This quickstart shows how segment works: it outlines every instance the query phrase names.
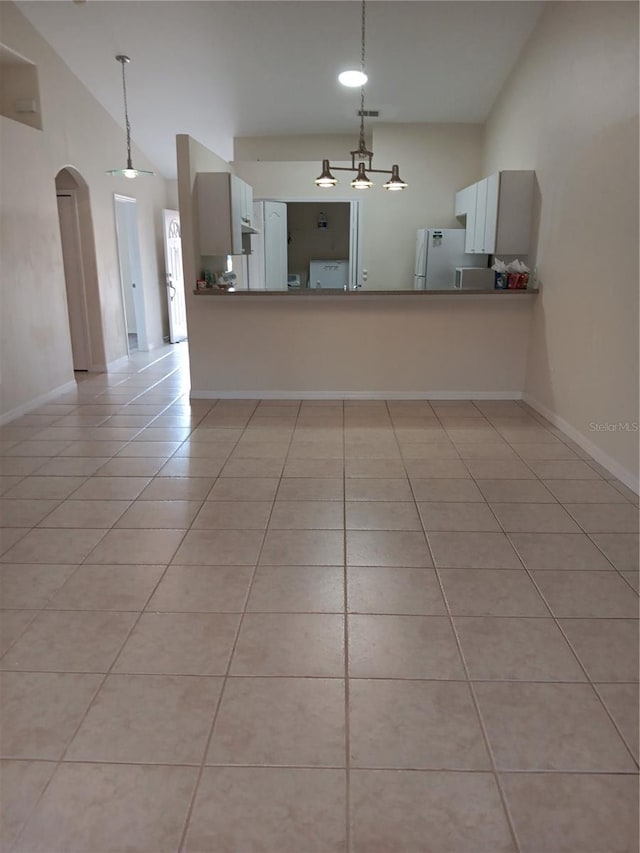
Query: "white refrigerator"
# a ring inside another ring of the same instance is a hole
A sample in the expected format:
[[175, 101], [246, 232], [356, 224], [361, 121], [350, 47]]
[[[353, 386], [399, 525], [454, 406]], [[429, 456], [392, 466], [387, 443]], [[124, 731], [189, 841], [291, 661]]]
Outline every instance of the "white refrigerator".
[[440, 290], [455, 289], [456, 267], [487, 267], [488, 255], [465, 254], [465, 229], [418, 229], [417, 234], [416, 257], [414, 273], [414, 290]]

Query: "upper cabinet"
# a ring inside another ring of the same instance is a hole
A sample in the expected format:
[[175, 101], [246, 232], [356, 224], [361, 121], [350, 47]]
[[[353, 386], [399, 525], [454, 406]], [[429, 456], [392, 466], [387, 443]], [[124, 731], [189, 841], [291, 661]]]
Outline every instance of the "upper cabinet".
[[217, 173], [198, 173], [196, 177], [196, 190], [200, 255], [208, 256], [221, 256], [245, 253], [250, 250], [245, 235], [252, 233], [253, 197], [252, 187], [236, 176], [225, 172]]
[[530, 247], [533, 203], [534, 172], [529, 170], [513, 170], [496, 173], [456, 193], [455, 216], [466, 220], [465, 251], [469, 253], [509, 255], [528, 255]]

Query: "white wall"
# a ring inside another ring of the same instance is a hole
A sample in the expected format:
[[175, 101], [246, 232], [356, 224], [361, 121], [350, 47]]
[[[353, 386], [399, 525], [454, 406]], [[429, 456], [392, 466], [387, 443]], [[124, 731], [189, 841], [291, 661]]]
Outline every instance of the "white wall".
[[[42, 131], [5, 118], [0, 118], [1, 164], [1, 250], [2, 258], [0, 360], [2, 367], [1, 417], [23, 409], [73, 379], [64, 279], [54, 180], [60, 169], [68, 165], [76, 169], [89, 186], [104, 337], [104, 361], [109, 362], [127, 354], [116, 246], [113, 195], [115, 191], [138, 198], [141, 250], [147, 312], [147, 335], [151, 346], [161, 345], [165, 331], [163, 312], [165, 292], [161, 237], [161, 211], [165, 204], [165, 182], [161, 176], [133, 181], [105, 176], [104, 170], [122, 165], [125, 155], [125, 132], [102, 108], [11, 2], [0, 3], [2, 42], [38, 66], [43, 127]], [[155, 168], [134, 146], [134, 163], [145, 169]], [[114, 86], [118, 84], [118, 69], [114, 60]]]
[[362, 201], [363, 233], [362, 265], [369, 273], [367, 284], [368, 290], [413, 289], [416, 229], [424, 227], [461, 227], [454, 215], [454, 197], [456, 191], [481, 177], [483, 127], [477, 124], [380, 124], [372, 127], [373, 164], [375, 168], [388, 169], [396, 162], [400, 167], [400, 173], [410, 184], [403, 192], [390, 193], [381, 188], [388, 175], [373, 174], [376, 187], [365, 191], [352, 190], [349, 186], [353, 173], [335, 171], [340, 184], [332, 190], [315, 187], [314, 181], [320, 172], [322, 157], [331, 158], [334, 165], [348, 165], [349, 150], [357, 145], [357, 137], [296, 137], [292, 140], [278, 137], [236, 140], [234, 165], [237, 174], [253, 186], [254, 198], [311, 199], [333, 200], [358, 199]]
[[622, 2], [575, 2], [548, 6], [492, 111], [487, 124], [483, 172], [490, 173], [499, 169], [536, 169], [540, 215], [537, 262], [542, 291], [535, 306], [525, 391], [532, 404], [556, 420], [613, 472], [638, 489], [638, 434], [624, 431], [593, 431], [589, 425], [638, 422], [638, 4]]

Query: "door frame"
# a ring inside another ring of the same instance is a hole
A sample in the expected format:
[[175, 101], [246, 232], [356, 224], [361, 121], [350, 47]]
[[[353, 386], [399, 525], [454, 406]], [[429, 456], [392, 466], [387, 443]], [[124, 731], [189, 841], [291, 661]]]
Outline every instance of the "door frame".
[[[62, 221], [58, 207], [58, 217], [64, 256], [65, 242], [68, 250], [69, 246], [68, 238], [73, 240], [73, 249], [76, 256], [77, 268], [79, 276], [78, 288], [70, 294], [69, 283], [65, 266], [65, 287], [68, 312], [72, 302], [77, 310], [77, 314], [80, 318], [80, 333], [83, 340], [79, 342], [83, 348], [86, 366], [78, 367], [74, 361], [73, 367], [74, 371], [92, 371], [92, 353], [87, 300], [85, 267], [82, 249], [82, 242], [78, 206], [77, 189], [56, 189], [56, 198], [70, 198], [72, 202], [72, 222], [70, 226], [76, 234], [63, 234]], [[71, 335], [71, 320], [69, 320], [70, 333]], [[72, 339], [72, 355], [73, 353], [73, 337]]]
[[137, 254], [136, 262], [139, 268], [139, 291], [136, 287], [137, 293], [133, 295], [138, 351], [143, 352], [149, 351], [146, 326], [146, 309], [144, 291], [145, 293], [140, 247], [137, 199], [114, 192], [114, 214], [116, 237], [116, 245], [121, 286], [122, 308], [125, 341], [128, 356], [130, 354], [127, 321], [125, 294], [125, 287], [121, 259], [122, 246], [118, 226], [118, 203], [131, 204], [135, 206], [136, 219], [134, 231], [130, 229], [127, 238], [127, 248], [129, 248], [129, 238], [134, 238], [136, 242]]
[[[337, 196], [332, 196], [326, 199], [326, 203], [346, 203], [350, 205], [349, 248], [349, 290], [353, 290], [355, 285], [362, 282], [362, 258], [363, 234], [362, 199], [355, 199], [351, 197]], [[254, 198], [254, 201], [278, 201], [288, 203], [308, 203], [317, 204], [323, 200], [317, 196], [307, 196], [303, 197], [282, 197]], [[354, 258], [352, 258], [353, 234], [354, 230], [357, 244]], [[354, 219], [356, 227], [353, 229]]]

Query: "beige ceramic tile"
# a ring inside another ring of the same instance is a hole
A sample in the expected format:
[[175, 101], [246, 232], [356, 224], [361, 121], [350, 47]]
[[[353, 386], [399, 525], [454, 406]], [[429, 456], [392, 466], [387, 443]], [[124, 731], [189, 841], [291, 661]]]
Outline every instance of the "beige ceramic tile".
[[634, 534], [614, 533], [608, 534], [592, 534], [591, 538], [616, 568], [621, 571], [638, 571], [639, 561], [638, 536]]
[[0, 566], [0, 601], [5, 608], [32, 609], [42, 608], [55, 594], [76, 569], [74, 565], [9, 564]]
[[577, 459], [576, 453], [563, 443], [518, 443], [512, 442], [513, 450], [526, 461], [545, 460], [573, 460]]
[[2, 849], [9, 850], [13, 844], [18, 834], [30, 816], [39, 798], [56, 767], [55, 763], [39, 761], [17, 761], [7, 760], [0, 763], [0, 794], [3, 806], [0, 812], [0, 843]]
[[523, 853], [578, 853], [602, 853], [606, 851], [635, 851], [638, 846], [638, 782], [633, 776], [597, 774], [506, 774], [501, 777], [510, 810]]
[[475, 690], [497, 766], [501, 770], [547, 770], [583, 772], [592, 771], [624, 772], [634, 770], [634, 762], [591, 686], [576, 684], [475, 683]]
[[0, 657], [4, 654], [14, 642], [18, 639], [38, 613], [38, 610], [0, 610]]
[[[223, 477], [235, 478], [239, 477], [262, 478], [277, 478], [282, 475], [283, 467], [283, 461], [278, 459], [249, 459], [235, 458], [228, 461], [222, 469], [221, 473]], [[193, 460], [200, 463], [203, 460]]]
[[283, 531], [279, 530], [269, 530], [266, 535], [265, 541], [260, 557], [260, 563], [266, 565], [342, 565], [344, 560], [344, 535], [342, 531], [292, 530]]
[[139, 500], [134, 502], [118, 521], [116, 528], [179, 529], [186, 529], [191, 525], [202, 503], [201, 501], [163, 500]]
[[574, 571], [570, 572], [554, 571], [536, 571], [532, 573], [535, 581], [557, 617], [638, 618], [638, 597], [634, 592], [616, 572]]
[[587, 680], [581, 667], [553, 619], [527, 618], [456, 617], [454, 621], [471, 680], [547, 681], [580, 682]]
[[412, 486], [416, 501], [423, 502], [483, 502], [484, 499], [476, 484], [470, 479], [422, 479], [418, 478], [411, 481]]
[[209, 493], [214, 482], [213, 478], [196, 477], [182, 478], [175, 478], [157, 477], [152, 480], [139, 496], [140, 500], [149, 501], [184, 501], [199, 502], [204, 500]]
[[345, 763], [345, 729], [344, 682], [340, 679], [312, 678], [232, 678], [227, 681], [206, 762], [210, 764], [242, 764], [324, 766], [342, 767]]
[[273, 506], [273, 511], [269, 523], [270, 529], [303, 529], [342, 530], [344, 526], [344, 507], [342, 501], [290, 501], [278, 499]]
[[157, 474], [166, 462], [165, 457], [159, 458], [142, 457], [140, 458], [124, 458], [121, 457], [112, 459], [97, 471], [97, 476], [104, 477], [150, 478]]
[[344, 771], [331, 769], [273, 768], [208, 768], [203, 773], [186, 839], [185, 853], [251, 851], [265, 851], [281, 853], [301, 853], [301, 838], [306, 853], [344, 853], [346, 847], [344, 810], [345, 792]]
[[377, 501], [379, 502], [346, 501], [346, 528], [352, 530], [401, 530], [418, 531], [422, 529], [420, 520], [414, 503], [394, 501], [390, 502]]
[[638, 570], [632, 571], [625, 571], [621, 572], [622, 575], [636, 592], [640, 592], [640, 574]]
[[216, 481], [206, 499], [217, 501], [272, 501], [275, 497], [279, 482], [278, 478], [259, 478], [243, 477], [239, 478], [221, 477]]
[[3, 493], [3, 497], [15, 499], [64, 499], [77, 490], [85, 481], [85, 477], [46, 477], [34, 475], [24, 478], [15, 478], [19, 481]]
[[20, 475], [25, 476], [39, 470], [44, 464], [49, 462], [49, 457], [43, 457], [31, 458], [27, 457], [0, 457], [0, 475], [5, 476], [13, 476]]
[[2, 555], [1, 561], [9, 563], [28, 563], [69, 564], [82, 562], [107, 532], [103, 529], [34, 529], [27, 533], [11, 548]]
[[422, 443], [418, 443], [402, 441], [400, 443], [401, 456], [406, 460], [456, 460], [461, 457], [452, 442]]
[[207, 738], [222, 685], [222, 679], [152, 675], [110, 675], [104, 683], [66, 753], [66, 759], [73, 761], [101, 761], [131, 763], [197, 764], [202, 760]]
[[87, 672], [107, 672], [136, 618], [136, 614], [127, 612], [67, 611], [44, 611], [36, 618], [4, 657], [0, 666], [4, 670]]
[[[454, 679], [465, 678], [453, 632], [448, 617], [434, 616], [350, 615], [348, 620], [349, 630], [349, 670], [352, 678], [393, 678]], [[424, 654], [427, 647], [430, 654]]]
[[585, 534], [579, 533], [512, 533], [510, 539], [528, 569], [560, 569], [607, 570], [612, 568], [608, 561]]
[[87, 557], [87, 563], [98, 564], [168, 564], [182, 541], [185, 534], [185, 530], [123, 529], [113, 529], [108, 531], [100, 543]]
[[110, 456], [102, 456], [98, 457], [59, 457], [51, 459], [38, 468], [38, 473], [42, 476], [92, 476], [106, 464], [110, 461]]
[[223, 460], [215, 459], [183, 457], [173, 457], [167, 461], [163, 460], [162, 466], [157, 470], [157, 476], [162, 477], [196, 478], [201, 477], [210, 479], [218, 476], [224, 464]]
[[50, 853], [54, 850], [83, 853], [118, 849], [124, 837], [131, 853], [155, 853], [177, 849], [197, 775], [197, 768], [94, 764], [67, 764], [60, 767], [37, 808], [33, 818], [17, 843], [16, 850], [25, 853]]
[[544, 503], [506, 503], [492, 503], [491, 507], [505, 531], [510, 532], [580, 533], [580, 528], [560, 504]]
[[142, 610], [165, 569], [164, 565], [85, 565], [79, 567], [49, 603], [48, 608], [55, 610]]
[[567, 461], [561, 460], [530, 460], [529, 465], [539, 478], [546, 480], [597, 480], [601, 478], [599, 476], [590, 465], [580, 460]]
[[233, 566], [173, 565], [169, 567], [147, 607], [148, 611], [203, 612], [239, 612], [243, 609], [253, 572], [253, 567]]
[[349, 566], [431, 567], [432, 563], [430, 554], [423, 533], [408, 531], [347, 531], [347, 562]]
[[491, 503], [554, 503], [555, 499], [552, 493], [546, 488], [544, 484], [536, 480], [483, 479], [478, 479], [477, 484], [485, 499]]
[[443, 598], [434, 571], [420, 568], [352, 567], [348, 568], [348, 591], [349, 611], [355, 613], [423, 615], [443, 615], [445, 611]]
[[342, 478], [314, 478], [293, 477], [281, 479], [278, 491], [278, 501], [342, 501], [344, 497], [344, 486]]
[[31, 673], [17, 672], [0, 674], [0, 700], [2, 704], [2, 734], [0, 738], [0, 750], [3, 757], [58, 760], [88, 707], [102, 680], [102, 676], [96, 675], [60, 673]]
[[[354, 770], [351, 774], [351, 823], [354, 853], [405, 851], [412, 853], [478, 853], [486, 851], [493, 853], [514, 853], [515, 849], [494, 778], [490, 773], [468, 773]], [[443, 813], [447, 815], [446, 821], [442, 820]]]
[[410, 479], [469, 479], [470, 475], [468, 470], [464, 463], [460, 460], [454, 459], [405, 459], [405, 467]]
[[73, 500], [133, 500], [137, 498], [150, 481], [148, 477], [115, 477], [103, 476], [87, 479], [80, 488], [73, 493]]
[[500, 531], [500, 527], [488, 506], [484, 503], [472, 502], [430, 502], [420, 502], [418, 506], [424, 528], [427, 532], [434, 531], [465, 531], [469, 532], [478, 531]]
[[613, 718], [616, 725], [637, 760], [639, 756], [639, 701], [638, 684], [597, 684], [596, 688]]
[[232, 675], [251, 675], [344, 677], [344, 616], [325, 614], [290, 614], [248, 613], [244, 619], [234, 653], [230, 671]]
[[581, 504], [567, 504], [566, 508], [587, 533], [628, 533], [637, 535], [638, 529], [638, 509], [631, 504]]
[[225, 675], [239, 623], [239, 616], [235, 614], [149, 612], [142, 615], [124, 646], [113, 668], [113, 672], [141, 674]]
[[580, 480], [566, 480], [549, 478], [545, 480], [545, 485], [552, 494], [562, 503], [626, 503], [625, 497], [608, 483], [598, 478], [590, 481]]
[[413, 496], [407, 478], [379, 478], [352, 478], [346, 480], [346, 501], [406, 501], [413, 502]]
[[439, 573], [451, 613], [460, 616], [549, 616], [549, 611], [526, 572], [522, 570], [484, 569], [441, 569]]
[[429, 681], [395, 681], [354, 679], [349, 683], [351, 768], [459, 769], [491, 769], [479, 722], [468, 685], [464, 683]]
[[259, 566], [256, 571], [247, 605], [247, 611], [262, 612], [327, 612], [342, 613], [344, 609], [344, 571], [343, 567], [315, 566]]
[[63, 502], [52, 512], [41, 521], [39, 526], [43, 528], [98, 528], [107, 529], [112, 527], [122, 515], [130, 504], [129, 500], [81, 500], [71, 499]]
[[60, 503], [59, 499], [47, 500], [17, 499], [1, 498], [0, 503], [0, 527], [9, 528], [31, 528], [52, 512]]
[[361, 459], [350, 458], [345, 461], [345, 476], [348, 478], [402, 478], [406, 476], [405, 466], [400, 459]]
[[485, 459], [481, 460], [477, 459], [466, 460], [466, 465], [473, 477], [477, 479], [484, 479], [495, 480], [500, 479], [519, 480], [534, 479], [535, 475], [525, 463], [517, 459], [505, 459], [493, 460]]
[[589, 676], [594, 681], [612, 682], [637, 681], [639, 676], [639, 652], [638, 621], [633, 619], [563, 619], [560, 623]]
[[434, 555], [435, 564], [439, 568], [496, 568], [515, 569], [521, 567], [520, 561], [504, 533], [488, 532], [428, 532], [429, 543]]

